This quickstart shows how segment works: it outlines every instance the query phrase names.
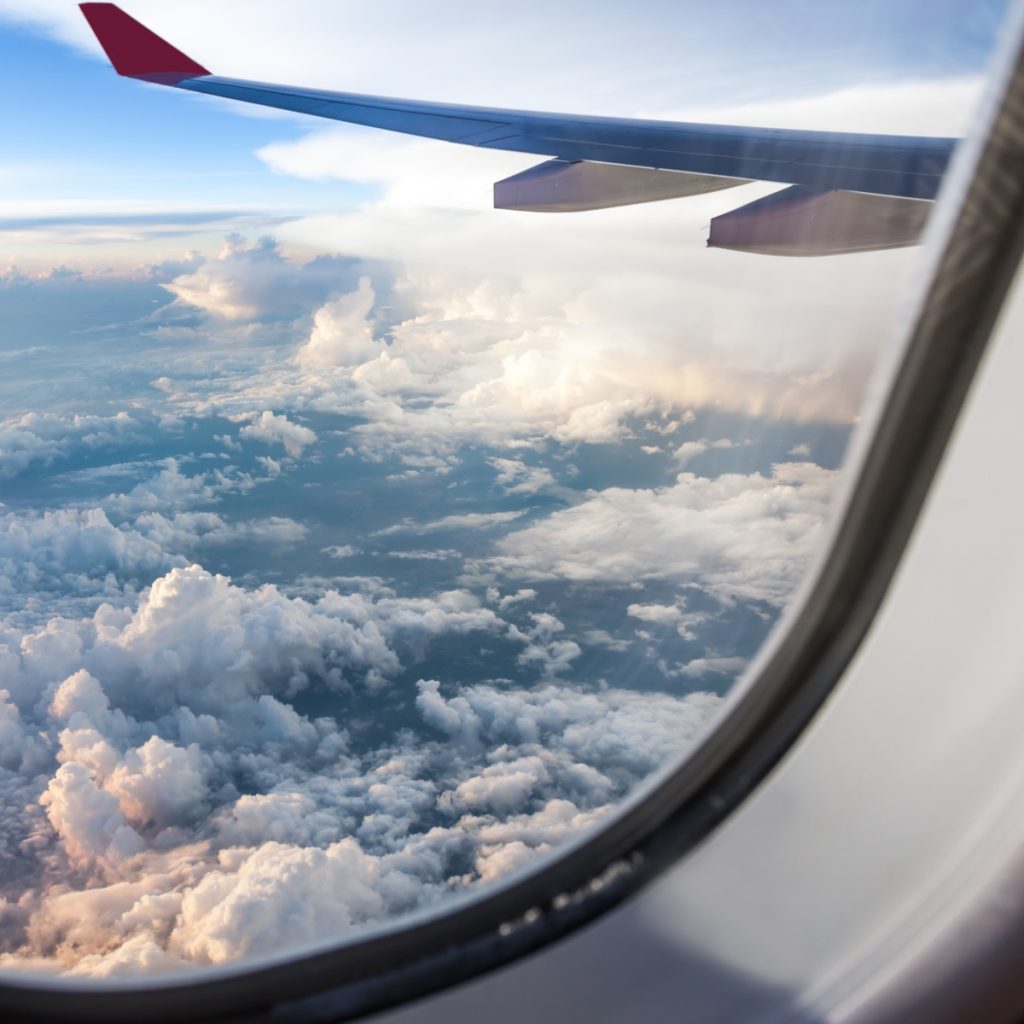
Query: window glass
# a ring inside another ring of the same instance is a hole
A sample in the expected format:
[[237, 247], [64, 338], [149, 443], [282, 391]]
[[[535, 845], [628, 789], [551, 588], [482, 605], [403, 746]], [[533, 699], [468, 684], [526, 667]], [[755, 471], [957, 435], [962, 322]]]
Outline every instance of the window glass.
[[[116, 78], [74, 6], [0, 0], [0, 81], [6, 94], [0, 208], [0, 494], [0, 966], [79, 978], [127, 978], [235, 962], [331, 942], [523, 868], [600, 821], [651, 772], [691, 749], [771, 629], [817, 550], [850, 431], [920, 254], [917, 247], [800, 259], [706, 247], [711, 220], [785, 187], [757, 182], [687, 198], [587, 212], [546, 214], [492, 209], [491, 185], [540, 161], [268, 111]], [[470, 3], [139, 3], [131, 11], [219, 74], [324, 88], [525, 109], [818, 130], [957, 136], [968, 130], [1004, 5], [995, 2], [727, 3], [520, 3], [499, 13]]]

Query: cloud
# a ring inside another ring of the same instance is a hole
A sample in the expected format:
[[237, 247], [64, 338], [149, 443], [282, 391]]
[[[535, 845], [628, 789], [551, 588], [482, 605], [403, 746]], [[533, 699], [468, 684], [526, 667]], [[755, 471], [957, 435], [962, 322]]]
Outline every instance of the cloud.
[[787, 463], [774, 466], [770, 476], [726, 474], [713, 479], [682, 473], [674, 486], [657, 489], [608, 488], [577, 504], [503, 537], [496, 544], [498, 554], [480, 566], [511, 578], [537, 580], [603, 581], [627, 584], [637, 580], [668, 580], [700, 587], [722, 601], [749, 600], [780, 607], [793, 591], [814, 551], [829, 504], [835, 473], [810, 463]]
[[129, 825], [114, 796], [98, 786], [87, 768], [71, 761], [61, 766], [50, 781], [46, 791], [40, 799], [71, 863], [85, 868], [101, 866], [113, 874], [121, 863], [144, 850], [145, 844], [137, 832]]
[[312, 678], [330, 687], [343, 688], [352, 677], [375, 685], [400, 671], [397, 649], [421, 650], [434, 636], [500, 629], [501, 621], [468, 592], [449, 591], [430, 597], [372, 599], [362, 595], [326, 591], [316, 603], [288, 597], [269, 584], [252, 591], [237, 587], [227, 578], [191, 565], [162, 575], [140, 595], [136, 610], [101, 606], [91, 620], [56, 629], [68, 644], [40, 644], [50, 627], [28, 634], [10, 684], [15, 695], [31, 693], [38, 677], [65, 677], [82, 667], [104, 680], [105, 690], [118, 705], [136, 713], [166, 711], [177, 705], [205, 712], [260, 694], [289, 697], [308, 687]]
[[310, 429], [289, 420], [286, 415], [278, 415], [268, 410], [263, 412], [250, 424], [242, 428], [239, 432], [240, 437], [269, 444], [282, 444], [288, 455], [294, 458], [301, 457], [304, 449], [317, 441], [317, 435]]
[[541, 491], [558, 487], [555, 478], [547, 467], [529, 466], [519, 460], [500, 458], [493, 458], [488, 461], [497, 471], [496, 483], [510, 494], [535, 494]]
[[[686, 207], [679, 213], [694, 231], [668, 230], [663, 216], [647, 210], [609, 211], [607, 218], [575, 220], [571, 234], [541, 217], [511, 223], [492, 214], [424, 214], [433, 224], [401, 223], [393, 212], [368, 210], [291, 229], [295, 238], [363, 247], [401, 267], [394, 286], [401, 303], [366, 284], [312, 308], [313, 328], [292, 333], [296, 363], [260, 368], [205, 387], [202, 402], [179, 395], [178, 405], [238, 416], [258, 407], [352, 415], [365, 422], [351, 431], [355, 450], [365, 458], [417, 453], [444, 457], [460, 444], [556, 443], [616, 443], [629, 436], [639, 421], [680, 422], [684, 412], [715, 407], [757, 417], [848, 423], [856, 416], [878, 346], [903, 294], [913, 255], [898, 251], [845, 261], [754, 261], [734, 253], [709, 255], [698, 232], [713, 210]], [[551, 468], [522, 458], [495, 455], [498, 485], [518, 495], [557, 490]], [[792, 294], [812, 297], [794, 306]]]
[[324, 849], [302, 848], [271, 842], [242, 856], [240, 864], [229, 871], [212, 871], [182, 899], [180, 924], [176, 927], [172, 941], [189, 959], [203, 963], [217, 963], [304, 946], [330, 935], [338, 935], [359, 924], [389, 916], [415, 905], [416, 883], [401, 872], [384, 868], [378, 858], [367, 856], [352, 839], [344, 839]]
[[216, 503], [224, 491], [246, 486], [241, 479], [232, 480], [223, 472], [218, 470], [189, 476], [181, 471], [180, 461], [169, 457], [162, 464], [163, 468], [153, 476], [139, 482], [129, 492], [112, 495], [105, 499], [104, 504], [109, 511], [126, 516], [136, 515], [143, 512], [166, 513], [190, 509], [199, 506]]
[[568, 670], [573, 662], [583, 652], [576, 642], [561, 636], [565, 628], [563, 623], [550, 613], [541, 612], [529, 615], [533, 625], [525, 630], [513, 625], [509, 629], [509, 637], [525, 644], [524, 648], [517, 658], [518, 664], [538, 667], [544, 678], [551, 678]]
[[259, 520], [229, 522], [218, 514], [207, 512], [192, 512], [178, 513], [170, 517], [157, 512], [148, 512], [134, 519], [133, 528], [146, 538], [155, 541], [162, 549], [177, 552], [194, 551], [205, 546], [252, 541], [267, 545], [293, 545], [306, 538], [306, 527], [289, 517], [270, 517]]
[[436, 549], [434, 550], [393, 550], [388, 553], [391, 558], [410, 561], [443, 561], [462, 557], [461, 552], [454, 549]]
[[497, 604], [500, 609], [505, 610], [522, 602], [533, 601], [538, 597], [537, 591], [531, 588], [521, 588], [511, 594], [502, 595], [498, 587], [489, 587], [487, 591], [487, 600]]
[[416, 523], [411, 519], [407, 519], [398, 524], [375, 532], [374, 536], [388, 536], [408, 532], [421, 534], [451, 530], [482, 530], [512, 522], [525, 514], [524, 510], [487, 513], [475, 513], [453, 514], [424, 523]]
[[705, 439], [694, 441], [686, 441], [673, 452], [673, 459], [681, 469], [686, 467], [694, 459], [710, 450], [720, 450], [734, 448], [736, 443], [729, 439], [720, 439], [713, 441]]
[[732, 676], [743, 670], [750, 661], [746, 657], [711, 657], [694, 659], [669, 672], [672, 676], [693, 679], [701, 679], [709, 674], [718, 673]]
[[[43, 771], [46, 857], [35, 860], [0, 962], [10, 967], [58, 969], [75, 976], [107, 977], [227, 962], [336, 939], [348, 930], [437, 901], [445, 892], [494, 879], [595, 823], [662, 758], [695, 741], [719, 703], [710, 693], [685, 698], [552, 684], [526, 691], [475, 685], [444, 695], [438, 682], [421, 681], [417, 706], [430, 737], [397, 739], [354, 755], [347, 735], [331, 720], [307, 718], [265, 691], [286, 661], [299, 666], [288, 629], [251, 610], [237, 621], [229, 610], [240, 600], [271, 601], [276, 615], [317, 616], [310, 605], [273, 596], [271, 587], [246, 596], [196, 569], [171, 572], [131, 616], [105, 609], [92, 623], [61, 623], [79, 641], [44, 659], [51, 678], [76, 660], [92, 664], [65, 677], [44, 709], [0, 718], [7, 752], [45, 723], [43, 735], [59, 741]], [[392, 599], [378, 603], [379, 629], [396, 635], [415, 626], [410, 617], [449, 616], [426, 629], [467, 628], [472, 601], [452, 595], [433, 604]], [[203, 691], [195, 711], [183, 690], [171, 702], [134, 701], [140, 687], [168, 688], [167, 662]], [[264, 680], [247, 695], [225, 684], [243, 652], [252, 660], [245, 671]], [[190, 622], [191, 662], [169, 632], [171, 615]], [[561, 623], [540, 614], [532, 619], [538, 636], [555, 637]], [[159, 639], [160, 660], [138, 651], [141, 632]], [[8, 824], [13, 832], [30, 830], [30, 802]], [[324, 664], [338, 647], [337, 635], [318, 640]], [[130, 658], [131, 694], [118, 686]], [[354, 598], [337, 595], [328, 605], [361, 606]], [[236, 621], [248, 636], [235, 638], [225, 626]], [[203, 589], [163, 593], [188, 581]], [[142, 708], [157, 719], [133, 717]]]
[[342, 296], [320, 307], [314, 317], [313, 328], [308, 341], [298, 352], [297, 360], [301, 368], [314, 368], [320, 366], [355, 366], [373, 361], [381, 353], [381, 346], [374, 340], [372, 323], [368, 320], [376, 298], [368, 277], [362, 277], [357, 291]]
[[107, 570], [135, 570], [160, 568], [168, 564], [169, 558], [160, 545], [132, 530], [115, 527], [100, 508], [84, 510], [62, 509], [35, 514], [12, 513], [0, 514], [0, 563], [8, 580], [21, 578], [34, 583], [40, 582], [40, 574], [61, 578], [75, 574], [100, 574]]
[[[415, 139], [350, 127], [331, 127], [314, 131], [295, 141], [272, 143], [257, 150], [257, 156], [275, 173], [315, 181], [325, 181], [338, 178], [384, 186], [383, 204], [401, 209], [444, 208], [480, 209], [491, 205], [491, 183], [519, 172], [537, 162], [537, 158], [527, 155], [458, 147], [428, 139]], [[411, 167], [419, 167], [419, 173], [410, 173]]]
[[662, 625], [676, 625], [682, 622], [685, 616], [682, 606], [677, 604], [673, 605], [643, 604], [629, 604], [627, 611], [628, 615], [653, 624]]
[[63, 416], [53, 413], [33, 413], [0, 421], [0, 479], [12, 478], [34, 463], [48, 464], [82, 449], [91, 450], [116, 447], [139, 442], [142, 436], [142, 424], [126, 412], [120, 412], [112, 416], [78, 415]]
[[205, 262], [186, 273], [174, 277], [164, 285], [181, 303], [199, 308], [216, 317], [230, 321], [293, 319], [320, 305], [333, 293], [346, 290], [360, 278], [352, 273], [360, 267], [359, 261], [343, 257], [321, 256], [304, 263], [298, 263], [283, 254], [274, 238], [264, 236], [249, 247], [241, 235], [230, 235], [217, 259]]
[[351, 545], [334, 545], [323, 548], [322, 552], [332, 558], [339, 559], [344, 559], [359, 554], [359, 549]]

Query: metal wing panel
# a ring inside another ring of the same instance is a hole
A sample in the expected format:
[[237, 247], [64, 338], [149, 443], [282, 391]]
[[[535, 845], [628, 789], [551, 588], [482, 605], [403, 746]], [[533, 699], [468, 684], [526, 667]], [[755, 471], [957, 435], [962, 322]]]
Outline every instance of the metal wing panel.
[[212, 76], [189, 78], [176, 83], [180, 88], [335, 120], [475, 146], [540, 155], [567, 161], [584, 160], [719, 176], [928, 199], [934, 198], [957, 140], [953, 139], [778, 130], [543, 113], [464, 106], [287, 87]]

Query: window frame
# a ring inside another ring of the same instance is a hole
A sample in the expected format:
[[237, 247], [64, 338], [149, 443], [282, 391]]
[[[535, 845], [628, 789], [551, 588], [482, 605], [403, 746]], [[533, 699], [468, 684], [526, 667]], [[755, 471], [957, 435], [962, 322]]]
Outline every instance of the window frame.
[[173, 981], [122, 984], [32, 983], [25, 976], [0, 978], [0, 1008], [7, 1020], [135, 1021], [149, 1016], [172, 1022], [283, 1016], [290, 1020], [348, 1020], [419, 998], [512, 962], [566, 935], [623, 902], [686, 855], [741, 805], [782, 759], [832, 693], [875, 619], [915, 525], [1024, 250], [1024, 68], [1024, 0], [1019, 0], [1007, 23], [975, 132], [957, 151], [929, 228], [923, 271], [900, 334], [852, 445], [828, 539], [805, 585], [701, 744], [634, 794], [601, 826], [534, 868], [441, 907], [376, 929], [325, 950], [265, 963], [239, 965]]

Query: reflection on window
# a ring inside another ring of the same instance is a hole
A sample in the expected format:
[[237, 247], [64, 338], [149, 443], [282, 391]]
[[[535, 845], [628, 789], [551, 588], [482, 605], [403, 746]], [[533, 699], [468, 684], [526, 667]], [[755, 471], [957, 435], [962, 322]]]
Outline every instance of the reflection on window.
[[[915, 260], [915, 249], [806, 261], [704, 249], [709, 218], [778, 188], [754, 184], [720, 195], [584, 214], [543, 216], [491, 210], [489, 184], [537, 161], [300, 120], [254, 118], [222, 105], [121, 82], [56, 41], [77, 11], [0, 25], [0, 48], [17, 53], [24, 104], [11, 131], [1, 236], [15, 262], [0, 279], [0, 800], [0, 965], [102, 978], [218, 964], [333, 940], [519, 869], [605, 817], [644, 777], [689, 748], [767, 635], [814, 553], [861, 397]], [[473, 4], [450, 4], [443, 16], [411, 3], [398, 40], [391, 19], [317, 4], [316, 39], [249, 17], [249, 77], [520, 107], [833, 129], [956, 135], [965, 129], [999, 11], [929, 9], [927, 24], [889, 15], [885, 4], [809, 13], [803, 4], [754, 11], [652, 3], [587, 7], [565, 52], [564, 14], [520, 4], [521, 23], [488, 24]], [[209, 57], [229, 66], [234, 36], [211, 34]], [[33, 77], [64, 82], [69, 100], [55, 108]]]

